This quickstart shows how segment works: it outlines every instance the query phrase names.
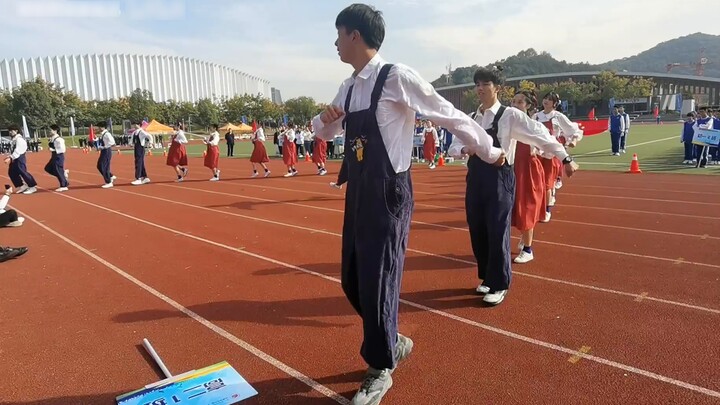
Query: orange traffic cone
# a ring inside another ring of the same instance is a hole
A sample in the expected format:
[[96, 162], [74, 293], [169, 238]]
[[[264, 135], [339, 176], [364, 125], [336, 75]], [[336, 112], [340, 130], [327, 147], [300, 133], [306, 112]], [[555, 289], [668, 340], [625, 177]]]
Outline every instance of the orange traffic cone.
[[638, 158], [636, 152], [634, 155], [633, 153], [633, 158], [631, 163], [630, 170], [625, 173], [639, 174], [643, 172], [640, 170]]
[[438, 166], [445, 166], [445, 161], [443, 156], [442, 153], [439, 157], [438, 162]]
[[163, 150], [163, 156], [166, 157], [167, 157], [167, 151], [165, 150]]
[[305, 154], [305, 160], [306, 162], [310, 162], [311, 161], [310, 156], [309, 154]]

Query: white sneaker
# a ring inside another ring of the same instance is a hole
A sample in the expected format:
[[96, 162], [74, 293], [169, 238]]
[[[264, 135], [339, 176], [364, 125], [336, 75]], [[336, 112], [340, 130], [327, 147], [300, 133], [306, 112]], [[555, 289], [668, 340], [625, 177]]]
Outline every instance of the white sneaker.
[[113, 182], [118, 178], [114, 175], [112, 176], [111, 177], [111, 182]]
[[490, 292], [490, 288], [487, 286], [481, 284], [476, 288], [476, 292], [480, 294], [486, 294]]
[[528, 262], [533, 260], [535, 258], [534, 257], [533, 253], [529, 253], [523, 250], [520, 253], [514, 260], [515, 263], [521, 264], [528, 263]]
[[[555, 189], [559, 190], [560, 189], [562, 188], [563, 184], [561, 177], [560, 179], [559, 177], [556, 181], [555, 185]], [[553, 200], [554, 202], [554, 197]]]
[[137, 179], [133, 181], [130, 183], [133, 185], [141, 185], [143, 184], [143, 180]]
[[28, 191], [28, 186], [24, 184], [21, 187], [16, 189], [15, 193], [18, 194], [24, 193], [27, 189]]
[[271, 172], [272, 171], [267, 171], [266, 173], [265, 171], [264, 177], [266, 178], [270, 176]]
[[259, 177], [257, 176], [259, 175], [258, 172], [254, 172], [251, 176], [251, 178]]
[[148, 178], [145, 178], [142, 180], [142, 184], [146, 184], [151, 182], [152, 181]]
[[493, 293], [489, 293], [484, 296], [483, 301], [489, 304], [493, 305], [497, 305], [501, 303], [504, 299], [508, 291], [509, 290], [500, 290], [502, 291], [497, 291]]
[[37, 192], [37, 188], [35, 187], [31, 187], [29, 188], [28, 188], [22, 193], [28, 195]]
[[61, 192], [68, 191], [68, 187], [60, 187], [55, 190], [57, 192]]
[[524, 242], [523, 244], [522, 239], [518, 244], [517, 246], [519, 251], [522, 251], [524, 247]]
[[327, 175], [327, 171], [325, 170], [321, 170], [319, 174], [320, 176], [324, 176]]
[[555, 196], [551, 196], [549, 201], [547, 206], [554, 207], [556, 200]]
[[102, 188], [106, 188], [105, 189], [114, 187], [114, 185], [111, 181], [111, 183], [108, 183], [101, 186]]
[[551, 216], [551, 212], [546, 212], [545, 217], [539, 221], [542, 223], [546, 223], [550, 222]]
[[286, 173], [283, 177], [284, 177], [288, 178], [293, 176], [293, 173], [291, 172]]
[[220, 180], [219, 177], [214, 177], [209, 180], [210, 181], [218, 181]]
[[18, 220], [16, 221], [11, 222], [6, 225], [8, 227], [18, 227], [22, 226], [25, 220], [25, 218], [23, 217], [18, 217]]

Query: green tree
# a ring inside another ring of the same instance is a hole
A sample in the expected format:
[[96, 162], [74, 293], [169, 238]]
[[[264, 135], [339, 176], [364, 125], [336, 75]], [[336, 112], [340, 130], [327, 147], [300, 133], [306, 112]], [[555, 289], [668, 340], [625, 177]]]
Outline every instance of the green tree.
[[53, 86], [49, 84], [40, 78], [35, 79], [37, 80], [24, 82], [21, 86], [13, 91], [10, 97], [10, 120], [19, 125], [22, 121], [22, 115], [26, 117], [28, 127], [33, 128], [43, 128], [55, 123], [57, 119], [58, 107], [61, 102], [57, 101]]
[[298, 125], [303, 125], [311, 120], [314, 116], [320, 112], [318, 105], [313, 98], [304, 96], [288, 100], [284, 103], [285, 112], [288, 116], [289, 120], [293, 121]]
[[193, 118], [193, 122], [206, 128], [213, 124], [220, 124], [221, 112], [220, 107], [211, 100], [205, 97], [197, 102], [195, 115]]
[[157, 112], [156, 102], [154, 101], [152, 93], [147, 90], [135, 89], [128, 98], [129, 108], [127, 116], [127, 119], [131, 120], [133, 123], [142, 121], [144, 118], [152, 119], [156, 118]]

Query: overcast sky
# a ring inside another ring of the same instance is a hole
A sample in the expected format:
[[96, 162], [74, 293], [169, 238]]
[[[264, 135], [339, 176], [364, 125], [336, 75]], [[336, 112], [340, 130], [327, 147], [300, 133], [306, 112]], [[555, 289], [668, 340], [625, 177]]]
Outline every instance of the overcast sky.
[[[3, 17], [3, 33], [0, 37], [0, 59], [94, 53], [162, 54], [190, 57], [222, 64], [267, 79], [280, 90], [284, 100], [306, 94], [321, 102], [331, 101], [341, 81], [351, 73], [351, 68], [339, 61], [333, 44], [336, 37], [334, 21], [338, 11], [352, 3], [332, 0], [53, 0], [0, 0], [0, 13]], [[664, 41], [700, 31], [720, 35], [720, 24], [699, 25], [697, 8], [670, 0], [633, 0], [624, 2], [532, 0], [379, 0], [371, 4], [383, 11], [386, 22], [386, 37], [381, 53], [387, 61], [413, 66], [430, 82], [446, 71], [447, 66], [483, 65], [532, 47], [539, 51], [547, 51], [561, 61], [598, 63], [633, 55]]]

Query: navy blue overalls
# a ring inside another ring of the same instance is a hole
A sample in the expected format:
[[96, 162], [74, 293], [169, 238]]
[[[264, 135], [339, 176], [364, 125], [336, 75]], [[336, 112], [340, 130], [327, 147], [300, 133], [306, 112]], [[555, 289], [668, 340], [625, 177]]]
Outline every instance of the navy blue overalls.
[[387, 64], [382, 67], [373, 90], [369, 109], [349, 113], [350, 102], [353, 88], [349, 89], [345, 104], [345, 163], [348, 177], [343, 227], [341, 276], [343, 289], [350, 302], [363, 320], [364, 338], [360, 353], [369, 366], [378, 370], [395, 368], [394, 354], [398, 330], [398, 310], [400, 289], [411, 218], [414, 206], [412, 184], [409, 170], [396, 174], [387, 153], [376, 118], [376, 111], [381, 93], [392, 65]]
[[[26, 154], [21, 154], [18, 158], [11, 161], [8, 168], [8, 175], [15, 188], [19, 188], [25, 184], [30, 188], [38, 186], [33, 176], [27, 171], [26, 162]], [[17, 144], [13, 141], [11, 149], [11, 154], [14, 153]]]
[[68, 187], [69, 184], [65, 176], [64, 169], [65, 153], [58, 154], [55, 149], [54, 140], [51, 140], [48, 145], [52, 152], [51, 157], [49, 161], [46, 165], [44, 169], [47, 173], [57, 178], [61, 187]]
[[[100, 155], [98, 159], [97, 166], [98, 171], [102, 174], [105, 184], [111, 183], [113, 174], [110, 170], [112, 155], [112, 148], [104, 148], [100, 150]], [[105, 146], [101, 136], [100, 145]]]
[[145, 148], [142, 146], [139, 135], [139, 131], [136, 131], [133, 135], [134, 150], [135, 168], [135, 179], [142, 179], [147, 177], [147, 175], [144, 163], [145, 152]]
[[[492, 292], [509, 289], [511, 278], [510, 247], [510, 226], [515, 194], [515, 176], [513, 167], [506, 163], [501, 167], [492, 166], [473, 154], [468, 161], [468, 170], [466, 178], [466, 214], [473, 252], [477, 262], [478, 276]], [[499, 120], [505, 111], [505, 107], [501, 106], [492, 123], [492, 127], [485, 131], [492, 137], [494, 146], [500, 148], [500, 143], [497, 137]]]

